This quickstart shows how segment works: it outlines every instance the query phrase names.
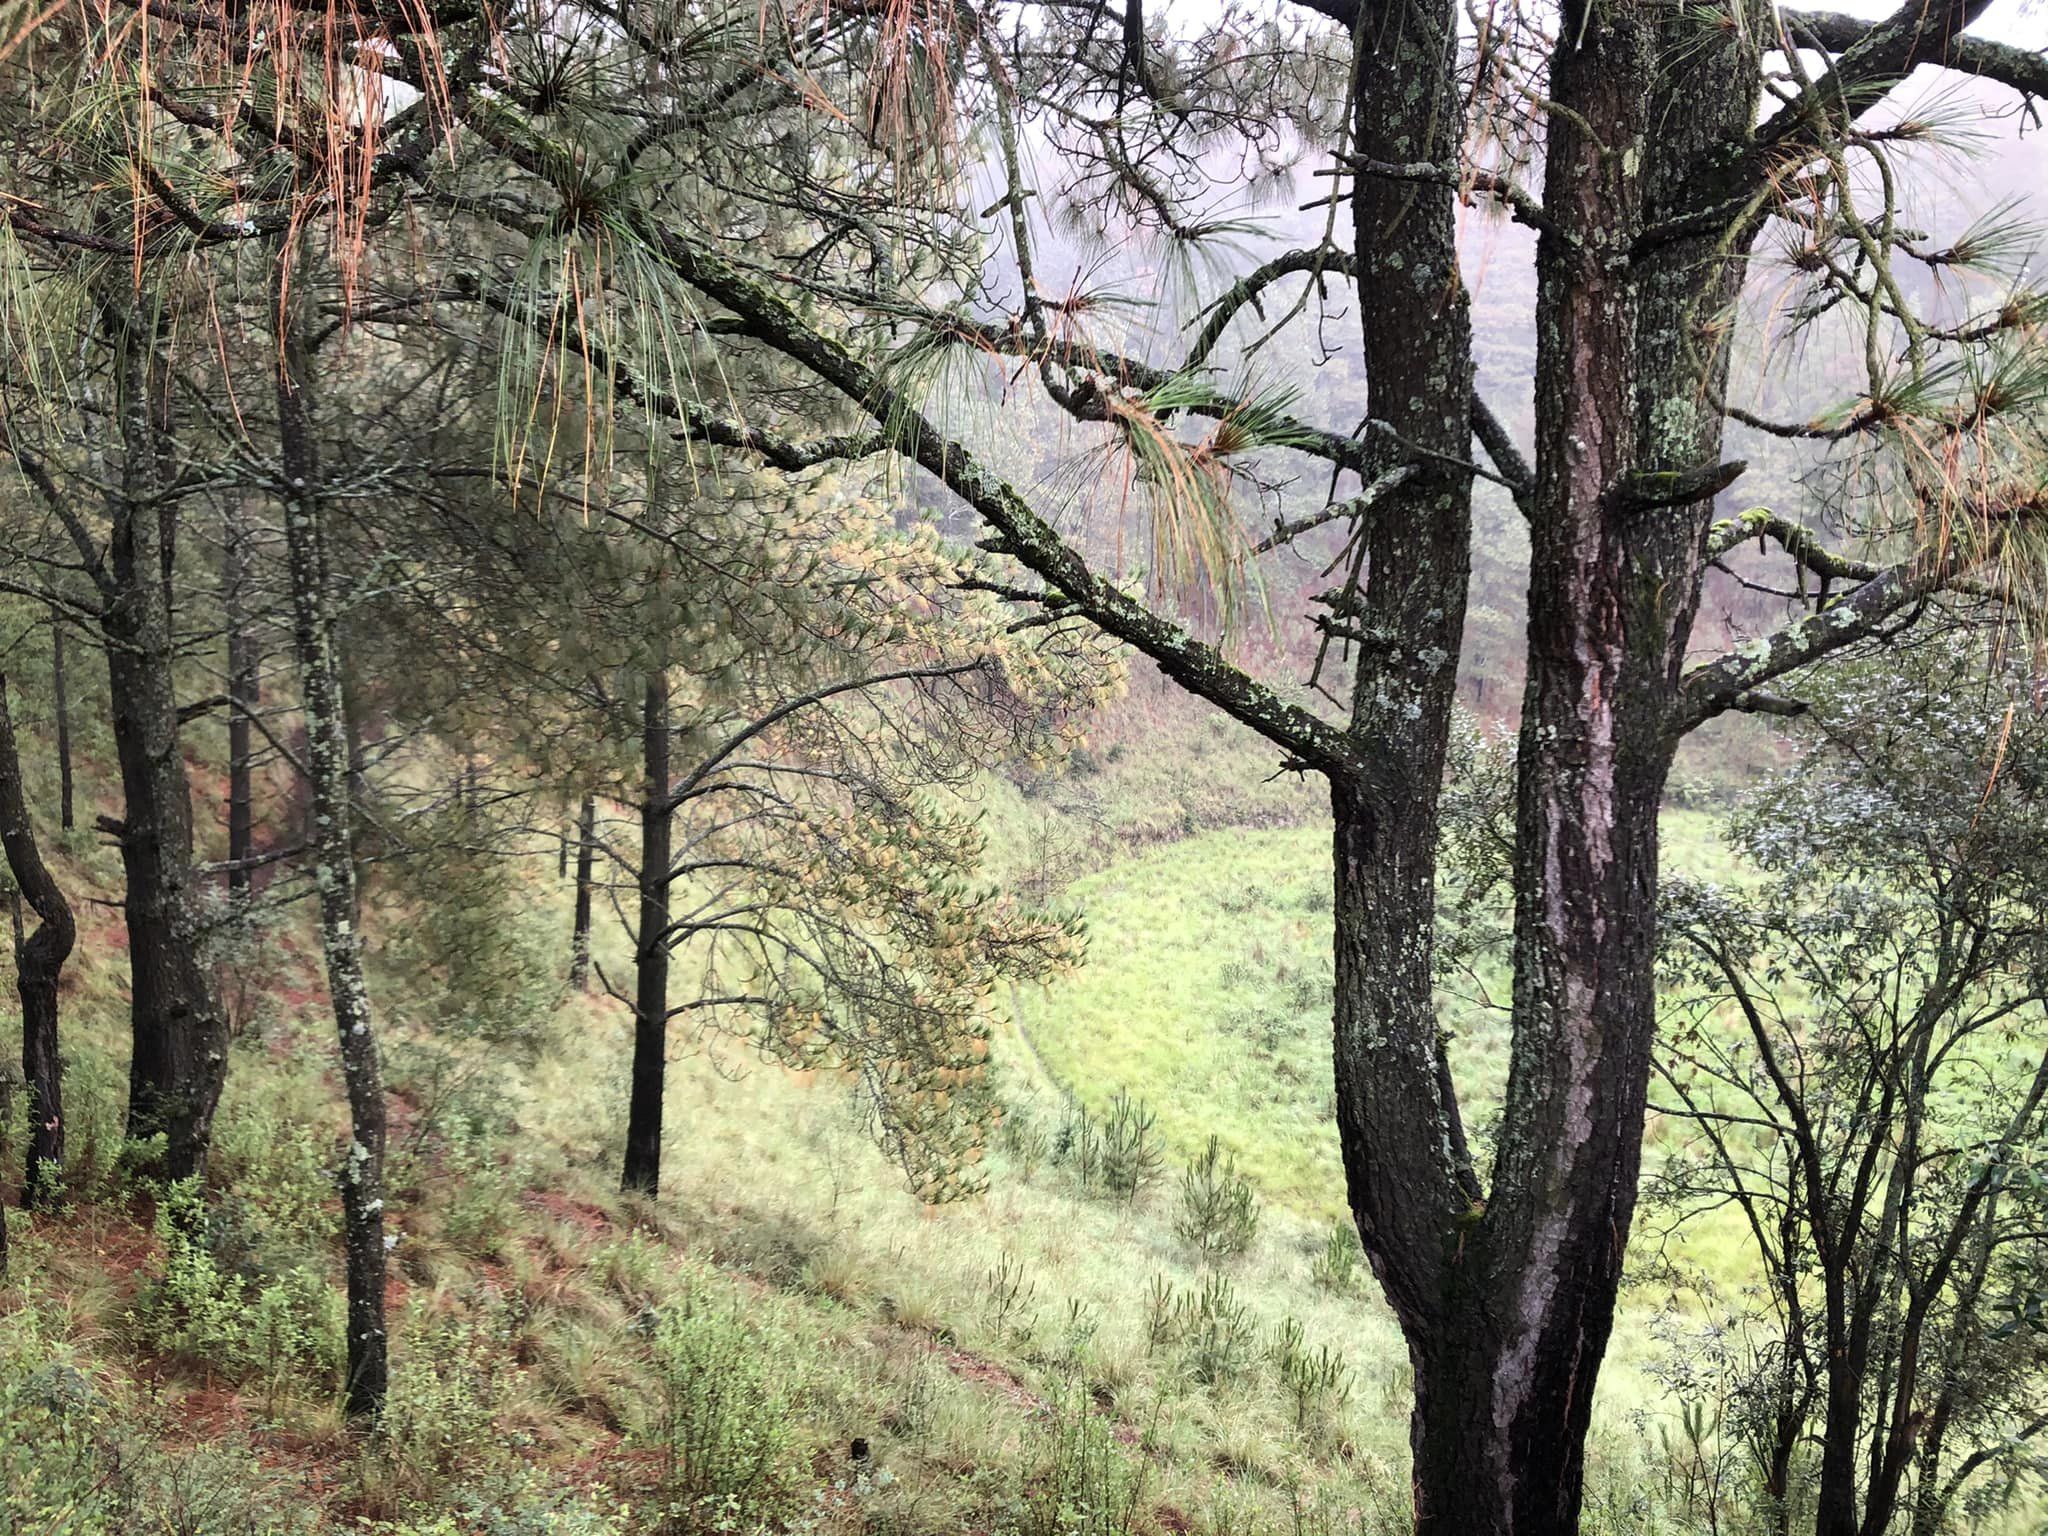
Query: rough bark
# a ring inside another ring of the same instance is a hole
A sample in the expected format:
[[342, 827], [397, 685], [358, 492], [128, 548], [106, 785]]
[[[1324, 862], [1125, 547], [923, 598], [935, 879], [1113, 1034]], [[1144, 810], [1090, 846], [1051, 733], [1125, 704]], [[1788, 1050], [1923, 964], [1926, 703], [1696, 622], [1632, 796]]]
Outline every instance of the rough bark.
[[251, 600], [252, 567], [249, 519], [238, 498], [229, 497], [224, 517], [222, 589], [227, 650], [229, 790], [228, 795], [228, 889], [233, 897], [246, 898], [252, 881], [253, 827], [253, 717], [260, 704], [261, 650], [253, 619]]
[[[1395, 695], [1410, 728], [1365, 738], [1361, 753], [1416, 764], [1407, 802], [1337, 790], [1338, 1080], [1347, 1172], [1365, 1246], [1407, 1332], [1417, 1380], [1412, 1436], [1419, 1531], [1557, 1533], [1577, 1529], [1594, 1386], [1609, 1335], [1635, 1199], [1653, 1026], [1657, 816], [1672, 755], [1677, 688], [1697, 601], [1715, 473], [1686, 504], [1647, 507], [1627, 490], [1646, 474], [1685, 477], [1718, 461], [1720, 416], [1691, 406], [1719, 377], [1720, 353], [1695, 337], [1728, 296], [1736, 265], [1696, 242], [1637, 265], [1624, 260], [1650, 206], [1710, 142], [1746, 127], [1755, 92], [1732, 49], [1690, 49], [1691, 66], [1672, 70], [1653, 15], [1625, 7], [1564, 17], [1554, 58], [1539, 257], [1538, 408], [1526, 687], [1518, 765], [1513, 1053], [1500, 1143], [1484, 1203], [1460, 1135], [1454, 1098], [1426, 1087], [1441, 1071], [1428, 969], [1439, 753], [1434, 693]], [[1425, 184], [1398, 186], [1399, 241], [1368, 222], [1376, 181], [1360, 177], [1358, 250], [1400, 253], [1360, 279], [1374, 417], [1397, 388], [1456, 410], [1470, 405], [1459, 362], [1469, 341], [1442, 323], [1413, 335], [1392, 296], [1409, 263], [1438, 249], [1426, 219], [1454, 211]], [[1400, 105], [1428, 75], [1385, 43], [1369, 50], [1360, 92], [1360, 155], [1385, 162], [1455, 163], [1459, 126], [1448, 88], [1426, 124], [1402, 121]], [[1371, 556], [1417, 587], [1457, 582], [1461, 617], [1464, 570], [1446, 544], [1424, 545], [1414, 515]], [[1435, 593], [1360, 628], [1400, 637], [1403, 653], [1458, 647], [1432, 634]], [[1400, 435], [1455, 457], [1462, 441], [1410, 419]], [[1366, 651], [1375, 699], [1358, 701], [1354, 718], [1369, 723], [1390, 659]]]
[[582, 801], [578, 823], [575, 898], [570, 986], [577, 991], [587, 990], [590, 968], [590, 944], [595, 846], [595, 795], [586, 793]]
[[70, 733], [70, 717], [65, 662], [65, 624], [61, 619], [52, 619], [52, 686], [56, 750], [59, 778], [60, 828], [70, 832], [75, 826], [74, 777]]
[[294, 634], [306, 720], [313, 823], [312, 854], [318, 895], [323, 954], [350, 1113], [351, 1142], [340, 1178], [347, 1277], [347, 1411], [357, 1417], [377, 1414], [385, 1398], [388, 1374], [384, 1297], [386, 1270], [382, 1186], [387, 1117], [372, 1013], [363, 968], [351, 815], [349, 739], [321, 519], [317, 457], [310, 423], [304, 351], [281, 290], [277, 400], [285, 487], [284, 514]]
[[8, 706], [6, 676], [0, 672], [0, 840], [16, 886], [39, 921], [35, 931], [17, 944], [17, 987], [22, 1009], [22, 1060], [29, 1133], [22, 1194], [23, 1206], [53, 1204], [60, 1198], [65, 1142], [58, 1029], [58, 994], [61, 971], [76, 938], [72, 908], [42, 860], [28, 812], [16, 740]]
[[672, 825], [669, 687], [665, 674], [657, 670], [647, 680], [643, 708], [644, 797], [641, 809], [641, 849], [638, 882], [639, 903], [636, 948], [635, 1024], [629, 1109], [621, 1188], [654, 1196], [659, 1188], [666, 1054], [670, 945], [668, 931]]
[[133, 1045], [127, 1130], [131, 1140], [165, 1137], [160, 1172], [171, 1180], [202, 1174], [227, 1062], [228, 1024], [200, 954], [201, 931], [188, 775], [180, 749], [173, 675], [173, 647], [159, 519], [148, 500], [156, 487], [155, 425], [149, 408], [144, 339], [127, 316], [108, 319], [122, 460], [118, 485], [109, 493], [111, 587], [101, 613], [108, 664], [112, 721], [124, 795], [124, 814], [118, 829], [125, 879], [124, 906], [131, 964]]

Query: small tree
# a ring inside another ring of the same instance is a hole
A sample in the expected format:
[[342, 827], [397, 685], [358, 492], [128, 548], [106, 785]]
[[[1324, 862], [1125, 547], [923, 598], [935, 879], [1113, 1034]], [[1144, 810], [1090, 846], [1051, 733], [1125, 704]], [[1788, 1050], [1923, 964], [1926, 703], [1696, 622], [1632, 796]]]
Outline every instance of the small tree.
[[[1805, 1519], [1806, 1482], [1816, 1536], [1892, 1531], [1908, 1516], [1913, 1536], [1935, 1536], [1968, 1508], [2048, 1469], [2038, 1439], [2048, 1428], [2048, 1342], [2020, 1322], [2048, 1272], [2048, 1188], [2036, 1170], [2048, 1145], [2048, 1057], [2040, 1027], [2048, 1001], [2048, 722], [2005, 687], [2021, 683], [1960, 641], [1931, 647], [1924, 673], [1889, 664], [1860, 669], [1814, 713], [1803, 761], [1744, 806], [1731, 837], [1768, 877], [1754, 890], [1679, 882], [1666, 891], [1667, 972], [1687, 990], [1686, 1004], [1667, 1024], [1660, 1073], [1688, 1137], [1660, 1173], [1658, 1196], [1681, 1213], [1731, 1205], [1744, 1219], [1764, 1277], [1764, 1346], [1735, 1394], [1759, 1497], [1778, 1533]], [[1818, 1469], [1800, 1465], [1817, 1442]]]
[[[0, 672], [0, 841], [14, 886], [15, 965], [22, 1012], [22, 1063], [27, 1092], [28, 1144], [23, 1193], [24, 1206], [56, 1201], [62, 1173], [64, 1144], [61, 1061], [58, 1045], [58, 1002], [61, 971], [75, 940], [75, 923], [71, 907], [42, 860], [27, 807], [19, 755], [7, 697], [7, 678]], [[19, 902], [24, 898], [39, 922], [34, 932], [23, 938]]]
[[1181, 1183], [1181, 1210], [1176, 1222], [1176, 1232], [1199, 1250], [1204, 1261], [1247, 1253], [1256, 1236], [1259, 1211], [1251, 1184], [1237, 1169], [1235, 1155], [1223, 1151], [1218, 1135], [1210, 1135], [1203, 1152], [1187, 1165]]

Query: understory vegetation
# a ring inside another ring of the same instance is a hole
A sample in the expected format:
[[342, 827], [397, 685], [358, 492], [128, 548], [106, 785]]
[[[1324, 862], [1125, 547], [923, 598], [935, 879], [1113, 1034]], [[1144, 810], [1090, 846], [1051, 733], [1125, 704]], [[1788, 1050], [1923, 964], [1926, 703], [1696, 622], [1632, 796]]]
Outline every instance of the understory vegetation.
[[[119, 967], [88, 960], [68, 996], [71, 1146], [64, 1207], [13, 1223], [0, 1367], [0, 1532], [240, 1534], [364, 1530], [407, 1536], [568, 1532], [1013, 1532], [1020, 1536], [1378, 1536], [1407, 1529], [1408, 1361], [1351, 1230], [1327, 1205], [1330, 1101], [1316, 1062], [1328, 981], [1315, 981], [1328, 912], [1309, 873], [1314, 826], [1199, 830], [1076, 877], [1068, 894], [1088, 912], [1094, 958], [1071, 979], [1015, 996], [1018, 1021], [998, 1038], [1000, 1120], [985, 1197], [936, 1208], [919, 1205], [867, 1135], [857, 1093], [836, 1073], [792, 1071], [735, 1043], [706, 1036], [678, 1054], [668, 1110], [672, 1170], [658, 1201], [618, 1193], [612, 1127], [631, 1052], [625, 1010], [532, 969], [530, 989], [482, 1037], [447, 1028], [451, 950], [541, 948], [568, 930], [570, 892], [545, 859], [468, 914], [372, 951], [387, 993], [416, 989], [418, 1019], [390, 1043], [393, 1382], [374, 1434], [346, 1422], [334, 1156], [342, 1133], [308, 935], [288, 910], [237, 963], [244, 987], [219, 1141], [205, 1187], [139, 1179], [123, 1160]], [[1619, 1534], [1706, 1530], [1709, 1473], [1724, 1480], [1725, 1355], [1753, 1268], [1725, 1219], [1709, 1215], [1664, 1244], [1703, 1285], [1680, 1285], [1651, 1254], [1629, 1295], [1592, 1447], [1588, 1529]], [[1069, 834], [1151, 792], [1118, 761], [978, 790], [992, 837], [1023, 824]], [[1669, 834], [1702, 879], [1739, 873], [1709, 810], [1674, 812]], [[60, 857], [82, 890], [107, 857], [83, 836]], [[1976, 1529], [2028, 1531], [2034, 1507], [2025, 1493]], [[626, 964], [623, 936], [599, 927], [597, 958]], [[1242, 946], [1218, 955], [1218, 924]]]

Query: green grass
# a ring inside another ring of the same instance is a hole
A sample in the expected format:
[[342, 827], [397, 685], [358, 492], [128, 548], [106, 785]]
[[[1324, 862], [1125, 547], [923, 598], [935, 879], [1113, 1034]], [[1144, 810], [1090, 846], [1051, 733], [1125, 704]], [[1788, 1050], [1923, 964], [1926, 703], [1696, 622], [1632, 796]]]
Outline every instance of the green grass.
[[[1314, 1220], [1336, 1220], [1345, 1210], [1330, 1067], [1331, 887], [1328, 827], [1213, 832], [1158, 849], [1074, 882], [1068, 894], [1088, 915], [1089, 963], [1071, 977], [1018, 999], [1017, 1020], [1049, 1074], [1098, 1110], [1121, 1089], [1143, 1098], [1157, 1113], [1161, 1132], [1177, 1157], [1192, 1157], [1212, 1133], [1233, 1150], [1267, 1196]], [[1498, 1111], [1506, 1075], [1506, 970], [1495, 961], [1447, 992], [1441, 1002], [1469, 1122], [1483, 1130]], [[1736, 879], [1739, 868], [1704, 811], [1672, 811], [1663, 823], [1666, 865], [1714, 879]]]

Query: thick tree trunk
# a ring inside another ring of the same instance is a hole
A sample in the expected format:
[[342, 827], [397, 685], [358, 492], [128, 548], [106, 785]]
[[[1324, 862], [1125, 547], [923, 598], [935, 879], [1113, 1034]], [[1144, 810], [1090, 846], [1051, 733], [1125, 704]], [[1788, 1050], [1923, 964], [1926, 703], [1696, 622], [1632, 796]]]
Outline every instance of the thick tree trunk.
[[133, 1139], [165, 1138], [159, 1171], [173, 1180], [201, 1174], [227, 1064], [228, 1026], [201, 956], [189, 781], [180, 748], [173, 675], [173, 646], [159, 518], [148, 500], [156, 485], [154, 439], [140, 338], [130, 328], [112, 336], [122, 451], [121, 488], [110, 496], [112, 589], [100, 615], [106, 641], [113, 729], [125, 797], [119, 836], [125, 876], [125, 907], [131, 969], [133, 1046], [127, 1133]]
[[668, 977], [671, 947], [668, 931], [672, 824], [670, 751], [669, 688], [665, 673], [657, 671], [647, 680], [643, 712], [644, 799], [642, 805], [638, 927], [636, 947], [635, 1035], [622, 1188], [651, 1195], [659, 1192], [668, 1009]]
[[25, 1206], [55, 1203], [60, 1198], [65, 1141], [58, 1031], [58, 991], [62, 967], [73, 946], [76, 931], [72, 910], [41, 858], [28, 812], [16, 740], [8, 706], [6, 676], [0, 673], [0, 839], [15, 884], [39, 920], [38, 928], [17, 946], [17, 986], [22, 1008], [22, 1056], [29, 1134], [22, 1199]]
[[341, 1177], [347, 1285], [347, 1411], [353, 1416], [375, 1415], [384, 1404], [388, 1375], [384, 1296], [386, 1273], [382, 1186], [387, 1125], [378, 1051], [363, 968], [350, 802], [351, 769], [340, 659], [337, 654], [320, 517], [318, 469], [309, 422], [304, 351], [281, 294], [278, 391], [281, 454], [287, 487], [284, 508], [294, 627], [307, 728], [314, 825], [313, 853], [325, 964], [349, 1106], [352, 1139]]
[[587, 990], [590, 967], [590, 946], [595, 846], [595, 794], [586, 793], [582, 801], [578, 824], [575, 899], [570, 986], [577, 991]]
[[63, 619], [54, 619], [52, 627], [52, 684], [56, 749], [59, 775], [60, 828], [68, 832], [75, 827], [74, 780], [70, 733], [68, 694], [65, 666], [65, 628]]
[[245, 899], [251, 887], [253, 842], [253, 717], [260, 704], [261, 653], [251, 610], [252, 562], [248, 516], [238, 498], [229, 498], [224, 520], [222, 587], [227, 650], [229, 790], [228, 795], [228, 889], [233, 897]]
[[1635, 1198], [1655, 1015], [1653, 964], [1658, 812], [1672, 754], [1676, 690], [1697, 598], [1711, 500], [1645, 510], [1636, 476], [1714, 462], [1720, 417], [1697, 406], [1702, 378], [1718, 383], [1719, 353], [1696, 330], [1718, 313], [1734, 264], [1690, 247], [1638, 266], [1628, 260], [1659, 165], [1686, 165], [1700, 144], [1749, 122], [1727, 55], [1692, 47], [1697, 69], [1666, 69], [1649, 22], [1624, 9], [1564, 16], [1552, 70], [1539, 286], [1536, 475], [1524, 494], [1532, 526], [1529, 662], [1518, 769], [1513, 1056], [1495, 1167], [1482, 1202], [1437, 1038], [1431, 962], [1437, 807], [1451, 682], [1424, 669], [1457, 663], [1466, 571], [1465, 489], [1446, 462], [1467, 457], [1470, 360], [1449, 190], [1394, 169], [1458, 163], [1463, 130], [1452, 68], [1457, 13], [1450, 5], [1414, 7], [1362, 52], [1357, 125], [1361, 169], [1354, 200], [1371, 416], [1443, 466], [1405, 484], [1372, 529], [1361, 616], [1356, 779], [1335, 775], [1338, 1125], [1352, 1203], [1370, 1260], [1405, 1330], [1417, 1383], [1412, 1429], [1417, 1530], [1454, 1536], [1576, 1531], [1593, 1394], [1611, 1325]]

